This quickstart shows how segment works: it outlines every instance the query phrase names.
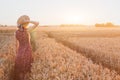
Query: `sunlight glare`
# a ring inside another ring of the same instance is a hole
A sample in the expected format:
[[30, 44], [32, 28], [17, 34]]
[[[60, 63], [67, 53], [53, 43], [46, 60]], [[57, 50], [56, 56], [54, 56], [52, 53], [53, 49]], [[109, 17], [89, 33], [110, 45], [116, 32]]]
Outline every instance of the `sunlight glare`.
[[73, 16], [67, 16], [65, 19], [66, 23], [69, 24], [82, 24], [84, 19], [82, 18], [84, 17], [77, 15], [79, 16], [75, 15], [71, 15]]

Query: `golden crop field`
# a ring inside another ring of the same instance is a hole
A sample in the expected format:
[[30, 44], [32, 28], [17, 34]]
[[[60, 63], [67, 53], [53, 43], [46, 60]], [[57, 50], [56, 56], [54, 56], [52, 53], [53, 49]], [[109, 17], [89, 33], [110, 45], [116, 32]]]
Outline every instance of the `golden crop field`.
[[[36, 31], [36, 36], [37, 50], [33, 53], [34, 61], [32, 64], [32, 73], [31, 73], [27, 75], [28, 79], [29, 80], [120, 80], [120, 58], [119, 60], [120, 54], [120, 42], [120, 29], [118, 28], [88, 28], [80, 27], [82, 28], [76, 27], [48, 27], [39, 27]], [[16, 52], [16, 50], [14, 32], [17, 28], [9, 28], [3, 29], [5, 28], [0, 28], [0, 80], [12, 80], [13, 73], [14, 67], [14, 63]]]

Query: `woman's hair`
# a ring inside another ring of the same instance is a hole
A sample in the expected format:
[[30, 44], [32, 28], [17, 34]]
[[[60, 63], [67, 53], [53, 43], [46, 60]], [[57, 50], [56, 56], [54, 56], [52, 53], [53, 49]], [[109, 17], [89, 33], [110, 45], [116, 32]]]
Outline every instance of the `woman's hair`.
[[20, 28], [18, 29], [22, 31], [24, 30], [23, 25], [20, 24], [16, 27]]

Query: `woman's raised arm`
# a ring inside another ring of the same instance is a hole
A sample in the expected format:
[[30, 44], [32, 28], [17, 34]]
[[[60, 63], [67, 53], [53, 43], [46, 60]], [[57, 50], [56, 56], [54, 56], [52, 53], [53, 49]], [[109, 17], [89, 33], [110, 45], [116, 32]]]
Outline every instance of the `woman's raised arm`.
[[32, 27], [28, 28], [28, 31], [31, 32], [39, 25], [39, 22], [33, 21], [29, 21], [29, 23], [34, 24]]

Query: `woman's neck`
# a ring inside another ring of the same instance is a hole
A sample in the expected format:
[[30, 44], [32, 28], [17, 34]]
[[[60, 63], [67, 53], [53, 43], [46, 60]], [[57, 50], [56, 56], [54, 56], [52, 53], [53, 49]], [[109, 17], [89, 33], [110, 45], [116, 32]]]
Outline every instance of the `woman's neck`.
[[25, 29], [27, 28], [22, 27], [17, 30], [23, 31], [28, 29]]

